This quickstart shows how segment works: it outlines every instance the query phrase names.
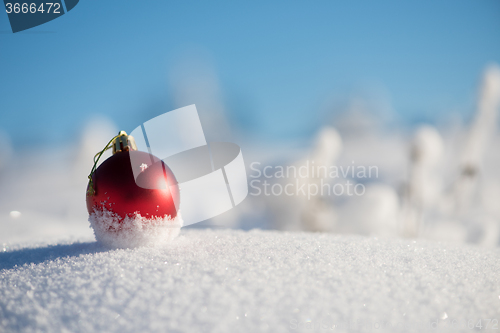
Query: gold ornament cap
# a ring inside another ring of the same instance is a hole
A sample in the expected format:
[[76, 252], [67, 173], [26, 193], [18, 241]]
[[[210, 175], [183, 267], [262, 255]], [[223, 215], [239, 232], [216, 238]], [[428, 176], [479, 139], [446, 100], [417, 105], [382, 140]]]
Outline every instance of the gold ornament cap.
[[113, 154], [124, 151], [137, 150], [137, 148], [134, 137], [130, 135], [129, 135], [124, 131], [120, 131], [118, 135], [114, 138], [112, 149], [113, 147]]
[[119, 134], [112, 138], [105, 147], [104, 149], [97, 153], [94, 157], [94, 164], [92, 169], [88, 177], [89, 181], [87, 195], [91, 196], [95, 194], [95, 189], [92, 177], [97, 167], [98, 162], [103, 153], [107, 150], [113, 148], [113, 154], [123, 152], [137, 150], [137, 148], [134, 137], [128, 134], [124, 131], [120, 131]]

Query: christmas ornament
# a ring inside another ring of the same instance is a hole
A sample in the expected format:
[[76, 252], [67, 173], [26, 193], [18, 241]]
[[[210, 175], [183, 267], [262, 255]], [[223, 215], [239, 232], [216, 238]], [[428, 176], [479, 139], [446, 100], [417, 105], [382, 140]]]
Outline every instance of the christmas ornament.
[[[176, 179], [169, 167], [160, 159], [146, 152], [137, 151], [134, 138], [121, 131], [118, 135], [111, 139], [107, 146], [94, 157], [94, 166], [90, 174], [86, 197], [87, 207], [90, 216], [89, 220], [98, 241], [113, 247], [132, 247], [142, 245], [152, 245], [173, 239], [179, 232], [182, 222], [176, 207], [179, 207], [179, 192]], [[105, 151], [112, 148], [114, 154], [104, 161], [100, 166], [96, 167], [100, 158]]]

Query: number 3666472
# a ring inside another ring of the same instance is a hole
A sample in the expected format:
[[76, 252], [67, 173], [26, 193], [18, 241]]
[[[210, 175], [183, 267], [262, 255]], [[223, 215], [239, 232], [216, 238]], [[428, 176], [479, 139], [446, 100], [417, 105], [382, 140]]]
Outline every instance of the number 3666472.
[[51, 13], [60, 14], [60, 3], [42, 3], [38, 6], [34, 3], [6, 3], [6, 12], [9, 14], [13, 12], [17, 14], [18, 13], [26, 13], [24, 14], [30, 13], [34, 14], [35, 13], [47, 13], [47, 14]]

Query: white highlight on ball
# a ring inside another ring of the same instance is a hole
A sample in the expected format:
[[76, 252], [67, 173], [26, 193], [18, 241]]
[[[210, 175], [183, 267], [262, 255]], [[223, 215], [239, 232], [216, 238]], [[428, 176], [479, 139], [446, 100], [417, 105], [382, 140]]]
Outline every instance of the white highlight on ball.
[[15, 211], [12, 211], [9, 213], [10, 217], [16, 219], [20, 217], [21, 216], [21, 212], [17, 211], [13, 210]]

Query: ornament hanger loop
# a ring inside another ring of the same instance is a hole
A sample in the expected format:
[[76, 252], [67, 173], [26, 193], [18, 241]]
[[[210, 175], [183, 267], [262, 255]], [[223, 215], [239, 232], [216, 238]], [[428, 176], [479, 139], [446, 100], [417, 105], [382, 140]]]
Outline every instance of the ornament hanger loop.
[[109, 149], [113, 148], [113, 154], [124, 151], [137, 150], [137, 147], [134, 139], [131, 135], [127, 135], [126, 131], [120, 131], [118, 135], [114, 136], [103, 149], [94, 156], [94, 164], [90, 173], [88, 177], [89, 183], [87, 195], [93, 196], [95, 194], [95, 190], [93, 182], [92, 177], [95, 172], [97, 168], [97, 164], [103, 153]]

